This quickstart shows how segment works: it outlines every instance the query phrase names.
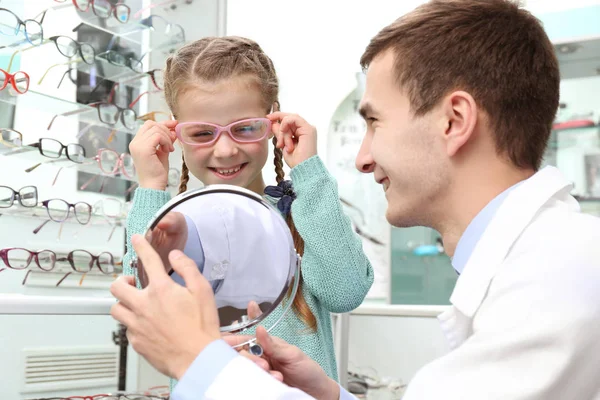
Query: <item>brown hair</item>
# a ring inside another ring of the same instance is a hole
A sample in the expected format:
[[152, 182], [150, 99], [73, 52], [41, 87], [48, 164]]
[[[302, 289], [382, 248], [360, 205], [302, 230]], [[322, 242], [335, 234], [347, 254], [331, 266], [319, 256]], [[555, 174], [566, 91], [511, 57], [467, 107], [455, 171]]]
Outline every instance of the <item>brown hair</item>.
[[[266, 112], [279, 110], [278, 94], [279, 84], [273, 63], [257, 43], [249, 39], [235, 36], [227, 37], [206, 37], [184, 46], [167, 59], [164, 74], [164, 92], [166, 100], [174, 116], [177, 116], [177, 99], [185, 91], [195, 87], [199, 81], [206, 81], [213, 82], [243, 75], [253, 79], [262, 94]], [[298, 292], [293, 300], [292, 308], [297, 315], [312, 331], [316, 330], [317, 321], [303, 296], [302, 290], [303, 284], [302, 274], [300, 275]], [[286, 221], [291, 231], [298, 254], [302, 255], [304, 251], [304, 242], [296, 229], [292, 218], [288, 217]], [[280, 149], [275, 148], [275, 169], [278, 183], [284, 178], [283, 170], [282, 153]], [[189, 179], [189, 170], [183, 158], [181, 179], [179, 187], [179, 193], [186, 192]]]
[[361, 66], [366, 69], [376, 56], [389, 49], [395, 52], [395, 77], [402, 90], [406, 91], [415, 115], [424, 115], [438, 104], [442, 97], [454, 90], [464, 90], [470, 93], [488, 116], [498, 154], [506, 154], [516, 167], [539, 169], [558, 107], [560, 77], [558, 63], [553, 47], [539, 20], [510, 0], [431, 0], [380, 31], [371, 41], [361, 58]]

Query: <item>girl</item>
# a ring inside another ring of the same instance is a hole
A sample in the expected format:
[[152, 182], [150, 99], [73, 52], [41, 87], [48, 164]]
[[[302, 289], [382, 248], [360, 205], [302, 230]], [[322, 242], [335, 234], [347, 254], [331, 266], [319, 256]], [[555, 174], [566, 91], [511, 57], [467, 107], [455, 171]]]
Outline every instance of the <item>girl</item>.
[[[344, 214], [338, 197], [337, 184], [317, 155], [316, 130], [299, 116], [279, 112], [278, 81], [272, 61], [254, 41], [240, 37], [210, 37], [188, 44], [167, 59], [164, 77], [164, 95], [176, 121], [155, 122], [147, 121], [139, 130], [129, 146], [137, 171], [140, 185], [134, 195], [133, 205], [127, 219], [127, 251], [124, 262], [126, 274], [135, 274], [128, 264], [134, 255], [130, 240], [133, 234], [142, 233], [150, 219], [170, 198], [166, 190], [169, 168], [167, 155], [174, 150], [175, 128], [179, 123], [183, 161], [179, 193], [186, 191], [190, 173], [205, 184], [230, 184], [242, 186], [264, 197], [266, 186], [261, 173], [268, 156], [268, 141], [271, 137], [275, 146], [275, 170], [279, 187], [268, 187], [267, 192], [273, 195], [290, 194], [281, 198], [266, 196], [267, 201], [277, 205], [287, 219], [298, 253], [303, 256], [299, 290], [292, 303], [292, 311], [271, 333], [297, 346], [319, 363], [331, 378], [338, 380], [330, 313], [350, 312], [361, 304], [373, 282], [372, 268], [362, 249], [361, 242], [352, 229], [350, 221]], [[233, 140], [236, 131], [257, 133], [252, 142], [238, 142]], [[293, 195], [284, 177], [282, 158], [290, 166], [293, 185]], [[281, 311], [276, 309], [265, 321], [265, 325], [279, 318]], [[230, 128], [216, 135], [218, 126]]]

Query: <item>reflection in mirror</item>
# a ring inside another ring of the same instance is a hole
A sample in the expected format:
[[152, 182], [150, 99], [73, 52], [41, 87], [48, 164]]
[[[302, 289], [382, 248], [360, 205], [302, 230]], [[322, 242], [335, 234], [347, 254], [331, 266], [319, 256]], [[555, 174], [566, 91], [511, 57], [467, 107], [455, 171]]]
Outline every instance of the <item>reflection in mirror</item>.
[[[173, 271], [167, 255], [174, 249], [181, 250], [196, 263], [200, 271], [212, 286], [219, 314], [222, 332], [239, 332], [263, 321], [273, 310], [282, 304], [285, 313], [292, 303], [285, 298], [293, 298], [297, 287], [300, 260], [294, 248], [292, 237], [288, 227], [278, 211], [254, 193], [236, 186], [214, 185], [175, 197], [160, 210], [150, 224], [145, 236], [160, 256], [167, 271], [178, 284], [185, 285], [183, 278]], [[137, 266], [141, 287], [146, 287], [149, 282], [142, 264], [138, 259]], [[270, 331], [281, 318], [264, 327]]]

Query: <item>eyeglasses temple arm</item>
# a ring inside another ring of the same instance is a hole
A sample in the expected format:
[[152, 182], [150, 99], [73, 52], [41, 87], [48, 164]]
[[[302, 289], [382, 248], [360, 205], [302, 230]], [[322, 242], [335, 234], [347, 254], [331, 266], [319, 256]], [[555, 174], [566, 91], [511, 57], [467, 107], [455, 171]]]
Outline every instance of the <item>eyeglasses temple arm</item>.
[[[69, 61], [62, 63], [55, 64], [48, 67], [38, 82], [38, 85], [41, 85], [46, 76], [50, 71], [52, 69], [58, 66], [69, 65], [69, 64], [74, 61], [69, 60]], [[64, 74], [63, 73], [63, 78], [61, 78], [59, 85], [60, 87], [60, 84], [64, 78]], [[72, 69], [70, 67], [70, 69], [66, 71], [68, 72]]]
[[68, 272], [57, 282], [56, 287], [58, 287], [71, 273], [72, 272]]
[[[47, 128], [47, 130], [50, 130], [56, 118], [60, 116], [67, 117], [65, 116], [75, 115], [81, 113], [87, 112], [91, 110], [84, 108], [80, 109], [79, 109], [59, 114], [54, 115]], [[101, 102], [93, 102], [95, 103], [92, 103], [86, 104], [91, 107], [96, 107]]]
[[33, 232], [35, 234], [39, 233], [40, 230], [49, 222], [50, 222], [50, 219], [48, 219], [35, 229]]
[[9, 74], [10, 73], [12, 65], [13, 62], [15, 57], [18, 53], [22, 53], [29, 50], [39, 47], [49, 42], [46, 40], [45, 40], [38, 46], [31, 46], [27, 48], [21, 49], [16, 50], [11, 56], [8, 66], [6, 70]]
[[99, 175], [96, 175], [94, 176], [86, 182], [80, 187], [80, 190], [85, 190], [91, 183], [97, 179]]
[[28, 277], [32, 271], [30, 270], [28, 270], [25, 276], [23, 282], [22, 280], [22, 285], [25, 285], [26, 281], [27, 281]]

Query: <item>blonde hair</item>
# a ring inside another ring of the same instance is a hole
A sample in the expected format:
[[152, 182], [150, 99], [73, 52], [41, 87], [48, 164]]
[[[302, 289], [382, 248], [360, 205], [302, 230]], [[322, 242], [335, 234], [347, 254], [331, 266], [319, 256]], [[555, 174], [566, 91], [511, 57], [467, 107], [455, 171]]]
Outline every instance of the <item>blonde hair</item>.
[[[257, 43], [247, 38], [232, 36], [226, 37], [207, 37], [188, 44], [181, 48], [174, 54], [167, 59], [164, 74], [164, 94], [173, 116], [177, 117], [177, 100], [181, 94], [197, 85], [199, 81], [215, 82], [224, 79], [241, 76], [247, 76], [254, 79], [262, 95], [266, 112], [279, 110], [278, 94], [279, 84], [273, 63]], [[300, 273], [298, 290], [292, 304], [292, 308], [296, 314], [310, 330], [316, 331], [317, 321], [315, 317], [303, 296], [303, 279]], [[298, 254], [303, 255], [304, 251], [304, 241], [295, 227], [291, 214], [286, 219], [294, 240], [295, 247]], [[275, 148], [274, 153], [274, 161], [277, 184], [284, 179], [282, 150]], [[183, 158], [179, 193], [186, 192], [189, 179], [189, 170]], [[273, 144], [277, 143], [274, 137]]]

